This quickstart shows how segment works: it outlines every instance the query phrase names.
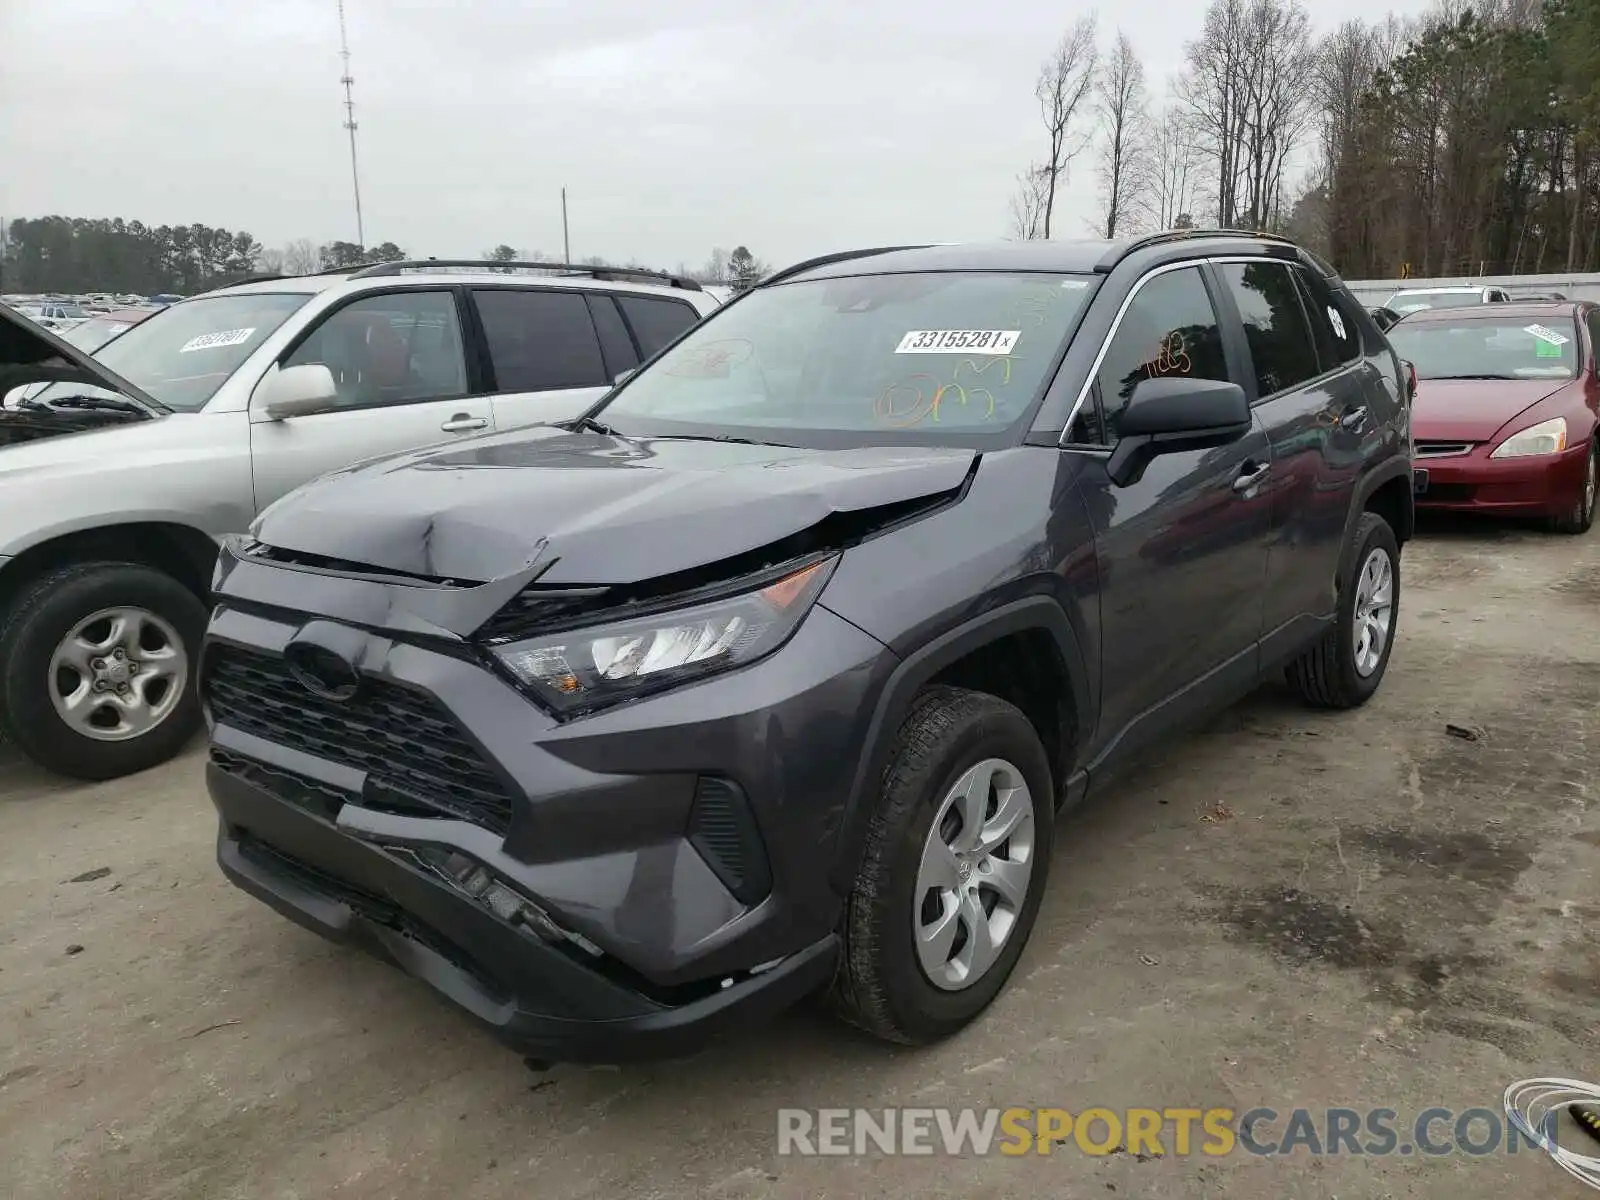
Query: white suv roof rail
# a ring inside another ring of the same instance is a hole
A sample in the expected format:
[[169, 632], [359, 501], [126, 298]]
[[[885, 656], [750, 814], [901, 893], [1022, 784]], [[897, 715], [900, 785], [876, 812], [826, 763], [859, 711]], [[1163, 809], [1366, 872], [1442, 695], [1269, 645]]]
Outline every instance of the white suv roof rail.
[[404, 260], [374, 264], [353, 270], [347, 277], [352, 280], [398, 275], [408, 271], [426, 271], [470, 269], [494, 272], [529, 271], [584, 276], [605, 281], [635, 280], [660, 283], [684, 290], [703, 291], [702, 286], [693, 279], [641, 268], [637, 268], [558, 263], [457, 259], [429, 259], [425, 260]]

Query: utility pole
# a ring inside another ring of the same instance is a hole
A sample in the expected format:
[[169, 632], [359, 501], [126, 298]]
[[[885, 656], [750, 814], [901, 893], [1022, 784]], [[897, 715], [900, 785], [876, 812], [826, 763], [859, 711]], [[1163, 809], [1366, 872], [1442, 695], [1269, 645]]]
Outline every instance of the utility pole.
[[563, 185], [561, 192], [561, 203], [563, 234], [563, 262], [572, 263], [568, 228], [567, 205], [566, 189]]
[[350, 68], [350, 54], [346, 29], [344, 1], [338, 0], [338, 13], [343, 71], [341, 79], [345, 96], [344, 104], [345, 114], [344, 128], [348, 131], [355, 213], [357, 229], [357, 244], [365, 250], [364, 229], [360, 194], [356, 139], [357, 123], [354, 115], [353, 92], [353, 78]]

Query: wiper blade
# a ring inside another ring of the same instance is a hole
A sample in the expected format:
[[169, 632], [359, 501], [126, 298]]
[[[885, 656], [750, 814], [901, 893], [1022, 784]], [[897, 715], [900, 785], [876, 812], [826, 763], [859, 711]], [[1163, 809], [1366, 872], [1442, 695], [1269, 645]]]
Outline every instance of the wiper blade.
[[139, 415], [148, 415], [147, 410], [140, 406], [118, 397], [83, 394], [55, 397], [45, 400], [29, 397], [22, 398], [17, 402], [18, 407], [36, 411], [48, 411], [52, 409], [74, 409], [115, 411]]
[[645, 440], [680, 440], [703, 441], [750, 445], [775, 445], [779, 443], [771, 443], [749, 438], [718, 434], [664, 434], [652, 436]]
[[1503, 374], [1450, 374], [1446, 375], [1431, 376], [1426, 378], [1438, 380], [1515, 380], [1515, 376]]
[[616, 431], [609, 426], [602, 423], [589, 416], [585, 416], [575, 420], [571, 427], [574, 432], [588, 430], [608, 436], [616, 436]]

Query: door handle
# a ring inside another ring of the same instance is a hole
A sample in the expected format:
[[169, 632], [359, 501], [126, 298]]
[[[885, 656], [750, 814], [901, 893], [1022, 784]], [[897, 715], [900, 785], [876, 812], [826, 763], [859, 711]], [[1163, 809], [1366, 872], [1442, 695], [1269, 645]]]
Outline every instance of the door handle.
[[1241, 469], [1240, 473], [1233, 482], [1232, 487], [1236, 493], [1244, 493], [1249, 491], [1265, 477], [1270, 470], [1270, 463], [1258, 465], [1248, 462]]
[[1341, 428], [1352, 431], [1359, 429], [1365, 424], [1368, 412], [1367, 407], [1363, 405], [1347, 409], [1338, 420]]
[[460, 432], [477, 430], [485, 428], [489, 423], [487, 418], [479, 417], [475, 418], [467, 413], [457, 413], [448, 420], [441, 424], [440, 429], [446, 432]]

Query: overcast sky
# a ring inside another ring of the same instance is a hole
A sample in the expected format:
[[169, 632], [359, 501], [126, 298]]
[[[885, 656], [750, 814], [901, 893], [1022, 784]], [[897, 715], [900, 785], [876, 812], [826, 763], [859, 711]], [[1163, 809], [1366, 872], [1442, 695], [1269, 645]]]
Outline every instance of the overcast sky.
[[[674, 0], [471, 0], [447, 7], [432, 0], [347, 0], [367, 242], [394, 241], [416, 255], [469, 256], [502, 241], [523, 249], [561, 250], [560, 187], [568, 187], [572, 255], [698, 266], [713, 247], [741, 244], [776, 265], [846, 246], [1003, 237], [1015, 178], [1044, 145], [1033, 87], [1042, 56], [1081, 10], [1046, 0]], [[244, 228], [272, 248], [295, 238], [355, 240], [335, 0], [222, 3], [206, 0], [0, 0], [0, 218], [61, 213]], [[1135, 40], [1155, 89], [1179, 68], [1202, 9], [1155, 0], [1124, 0], [1101, 10], [1103, 41], [1121, 24]], [[1086, 233], [1096, 206], [1092, 163], [1086, 156], [1075, 167], [1056, 236]], [[1312, 8], [1319, 31], [1347, 19], [1421, 10], [1424, 0], [1332, 0]]]

